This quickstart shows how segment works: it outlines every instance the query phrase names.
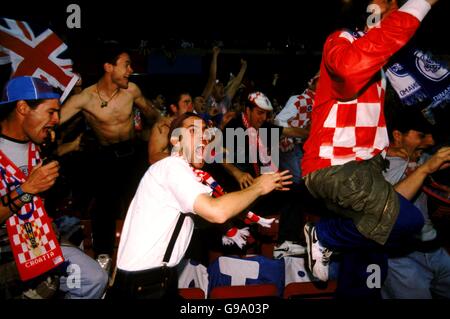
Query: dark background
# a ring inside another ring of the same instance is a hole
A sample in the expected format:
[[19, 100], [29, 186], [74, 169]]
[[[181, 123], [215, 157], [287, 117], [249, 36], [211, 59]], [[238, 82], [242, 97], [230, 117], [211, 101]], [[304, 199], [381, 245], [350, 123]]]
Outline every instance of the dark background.
[[[256, 86], [263, 88], [269, 86], [274, 73], [280, 73], [279, 84], [282, 88], [281, 94], [287, 99], [289, 95], [301, 93], [309, 79], [319, 67], [321, 49], [326, 36], [336, 28], [351, 27], [364, 20], [360, 14], [364, 9], [366, 0], [264, 1], [187, 1], [183, 2], [132, 0], [118, 2], [108, 1], [53, 1], [26, 2], [10, 1], [1, 5], [1, 16], [25, 21], [51, 29], [66, 42], [69, 48], [67, 54], [74, 62], [74, 68], [82, 74], [85, 86], [95, 82], [99, 76], [94, 57], [96, 49], [104, 40], [120, 41], [132, 51], [133, 66], [137, 74], [133, 80], [141, 86], [145, 94], [151, 97], [180, 88], [190, 90], [194, 96], [200, 94], [206, 81], [213, 45], [220, 45], [222, 49], [218, 62], [218, 77], [226, 82], [231, 71], [235, 76], [240, 68], [240, 57], [246, 58], [248, 62], [246, 78], [255, 81]], [[425, 19], [413, 40], [421, 48], [448, 59], [450, 50], [448, 22], [450, 10], [450, 0], [441, 0]], [[69, 29], [65, 23], [69, 14], [66, 10], [69, 3], [77, 3], [81, 9], [81, 29]], [[146, 54], [138, 50], [142, 40], [146, 41]]]

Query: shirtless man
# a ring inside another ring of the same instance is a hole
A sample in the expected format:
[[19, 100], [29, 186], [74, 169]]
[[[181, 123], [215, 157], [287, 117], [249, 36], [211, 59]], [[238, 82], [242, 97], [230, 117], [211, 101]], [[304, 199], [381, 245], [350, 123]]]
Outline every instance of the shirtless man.
[[93, 129], [98, 140], [101, 145], [105, 146], [133, 139], [135, 135], [133, 127], [133, 114], [132, 109], [134, 103], [148, 120], [153, 122], [159, 117], [159, 113], [153, 106], [152, 102], [144, 97], [138, 86], [132, 82], [129, 82], [129, 78], [133, 71], [129, 54], [125, 52], [121, 52], [113, 57], [107, 59], [103, 65], [104, 70], [104, 74], [98, 82], [86, 88], [79, 94], [72, 96], [63, 106], [61, 110], [61, 123], [65, 122], [79, 112], [82, 111], [89, 125]]
[[[117, 45], [113, 44], [105, 46], [101, 62], [104, 73], [98, 82], [84, 89], [80, 94], [74, 95], [61, 107], [61, 123], [65, 122], [81, 111], [95, 134], [99, 144], [98, 149], [90, 157], [93, 163], [87, 184], [93, 184], [93, 190], [96, 201], [96, 207], [92, 214], [93, 246], [96, 255], [103, 254], [111, 255], [114, 247], [115, 233], [115, 220], [126, 212], [129, 202], [135, 191], [140, 178], [146, 168], [145, 160], [137, 161], [139, 148], [135, 136], [133, 117], [133, 105], [136, 105], [149, 122], [154, 122], [159, 117], [159, 113], [149, 100], [145, 98], [136, 84], [128, 81], [132, 71], [130, 55]], [[143, 154], [145, 154], [145, 146], [143, 146]]]

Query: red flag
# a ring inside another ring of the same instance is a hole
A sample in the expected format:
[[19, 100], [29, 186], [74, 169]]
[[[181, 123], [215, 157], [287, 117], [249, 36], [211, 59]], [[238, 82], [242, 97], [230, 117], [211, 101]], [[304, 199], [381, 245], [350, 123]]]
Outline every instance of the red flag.
[[32, 76], [37, 77], [64, 91], [61, 97], [61, 102], [63, 102], [79, 78], [72, 70], [72, 61], [69, 59], [63, 59], [58, 57], [67, 49], [67, 45], [51, 30], [47, 29], [42, 32], [35, 32], [27, 22], [3, 18], [0, 21], [0, 64], [12, 63], [12, 72], [11, 77], [18, 76]]

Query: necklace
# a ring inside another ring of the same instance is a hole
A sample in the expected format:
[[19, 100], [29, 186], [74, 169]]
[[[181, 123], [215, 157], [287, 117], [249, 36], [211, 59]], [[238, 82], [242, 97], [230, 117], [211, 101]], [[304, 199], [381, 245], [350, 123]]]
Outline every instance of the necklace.
[[98, 87], [98, 83], [97, 82], [96, 87], [98, 96], [101, 101], [101, 108], [103, 108], [107, 106], [109, 102], [113, 99], [115, 95], [119, 92], [120, 88], [117, 88], [110, 98], [108, 99], [110, 100], [103, 100], [100, 94]]

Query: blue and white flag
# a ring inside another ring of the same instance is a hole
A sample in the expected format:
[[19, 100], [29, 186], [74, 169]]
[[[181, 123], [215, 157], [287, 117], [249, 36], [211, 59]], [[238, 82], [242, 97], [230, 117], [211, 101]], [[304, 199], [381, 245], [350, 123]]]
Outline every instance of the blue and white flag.
[[423, 111], [429, 120], [433, 118], [432, 114], [432, 110], [438, 106], [442, 106], [450, 101], [450, 72], [443, 64], [433, 58], [430, 53], [426, 53], [418, 49], [407, 49], [390, 64], [386, 72], [387, 77], [404, 105], [414, 105], [425, 101], [429, 104]]

